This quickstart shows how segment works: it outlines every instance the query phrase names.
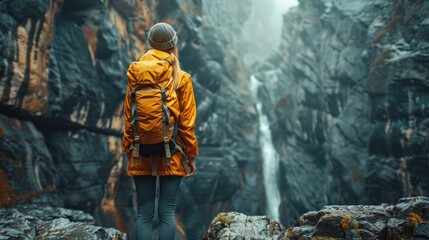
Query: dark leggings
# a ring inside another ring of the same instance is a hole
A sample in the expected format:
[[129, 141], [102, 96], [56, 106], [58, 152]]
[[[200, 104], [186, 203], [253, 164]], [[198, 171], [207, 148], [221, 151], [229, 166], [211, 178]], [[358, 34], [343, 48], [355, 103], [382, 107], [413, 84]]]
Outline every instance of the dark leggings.
[[[136, 190], [138, 208], [136, 230], [136, 236], [138, 240], [150, 240], [151, 236], [155, 204], [156, 180], [156, 176], [135, 176], [134, 179]], [[159, 176], [160, 191], [158, 208], [159, 226], [159, 240], [169, 240], [174, 239], [176, 227], [175, 224], [175, 203], [176, 197], [182, 177], [178, 176]]]

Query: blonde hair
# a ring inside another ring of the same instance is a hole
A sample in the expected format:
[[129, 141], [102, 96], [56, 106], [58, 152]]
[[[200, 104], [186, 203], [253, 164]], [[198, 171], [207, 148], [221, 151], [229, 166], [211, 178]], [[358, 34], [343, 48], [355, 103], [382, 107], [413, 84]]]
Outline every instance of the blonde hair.
[[180, 79], [180, 74], [182, 70], [181, 71], [180, 64], [178, 55], [178, 51], [177, 47], [174, 47], [174, 48], [170, 50], [170, 55], [172, 62], [173, 71], [173, 75], [174, 89], [176, 90], [178, 87]]

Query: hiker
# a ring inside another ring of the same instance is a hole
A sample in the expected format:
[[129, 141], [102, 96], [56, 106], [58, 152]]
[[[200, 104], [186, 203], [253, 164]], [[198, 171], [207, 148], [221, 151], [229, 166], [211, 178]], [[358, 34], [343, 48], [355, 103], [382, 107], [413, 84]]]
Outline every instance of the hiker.
[[133, 176], [136, 189], [138, 209], [136, 227], [136, 238], [146, 240], [151, 239], [151, 235], [155, 204], [156, 179], [159, 178], [159, 185], [160, 189], [158, 210], [159, 224], [159, 240], [174, 240], [176, 227], [175, 222], [175, 200], [182, 177], [192, 177], [196, 171], [194, 159], [198, 154], [198, 142], [194, 133], [196, 114], [196, 106], [191, 78], [191, 76], [180, 68], [177, 45], [178, 39], [177, 33], [172, 26], [166, 23], [157, 23], [151, 27], [148, 33], [148, 42], [151, 49], [144, 54], [139, 60], [130, 64], [127, 74], [128, 84], [124, 105], [124, 116], [125, 126], [122, 147], [122, 151], [127, 153], [129, 160], [127, 171], [128, 175]]

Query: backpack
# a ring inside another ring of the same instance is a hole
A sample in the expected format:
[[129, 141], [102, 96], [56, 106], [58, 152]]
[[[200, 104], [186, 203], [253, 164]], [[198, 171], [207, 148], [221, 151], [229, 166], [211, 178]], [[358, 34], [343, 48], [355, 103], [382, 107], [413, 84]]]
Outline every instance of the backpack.
[[134, 62], [129, 66], [136, 70], [132, 72], [134, 82], [129, 82], [129, 87], [133, 86], [131, 89], [131, 123], [133, 131], [133, 141], [132, 145], [134, 149], [133, 154], [136, 166], [140, 160], [140, 155], [147, 156], [166, 156], [166, 165], [170, 167], [170, 162], [172, 154], [180, 150], [183, 154], [183, 149], [176, 143], [177, 131], [177, 124], [176, 119], [178, 119], [180, 111], [177, 95], [174, 86], [172, 74], [172, 62], [167, 59], [146, 60]]

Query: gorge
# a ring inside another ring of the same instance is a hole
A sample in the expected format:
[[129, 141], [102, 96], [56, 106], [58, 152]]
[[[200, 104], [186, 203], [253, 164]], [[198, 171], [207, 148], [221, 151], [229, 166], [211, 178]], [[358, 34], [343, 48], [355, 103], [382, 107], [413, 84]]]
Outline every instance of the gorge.
[[[335, 221], [320, 221], [330, 228], [350, 212], [359, 217], [346, 219], [345, 226], [358, 222], [362, 228], [350, 233], [343, 229], [323, 233], [332, 237], [353, 239], [350, 234], [364, 234], [366, 217], [358, 214], [362, 208], [346, 206], [358, 204], [381, 205], [367, 208], [386, 226], [370, 236], [383, 240], [389, 229], [394, 229], [397, 237], [428, 239], [428, 210], [426, 198], [397, 200], [404, 197], [429, 196], [429, 164], [428, 109], [429, 1], [387, 0], [343, 1], [339, 0], [304, 0], [284, 14], [279, 45], [270, 42], [264, 17], [274, 13], [263, 9], [264, 3], [272, 7], [274, 1], [250, 0], [237, 1], [219, 0], [202, 1], [192, 0], [6, 0], [0, 2], [0, 205], [0, 236], [21, 236], [31, 239], [57, 226], [70, 227], [71, 234], [94, 234], [94, 239], [123, 238], [125, 232], [132, 240], [136, 205], [132, 179], [126, 175], [127, 158], [121, 153], [122, 109], [128, 64], [148, 49], [146, 35], [151, 25], [159, 21], [169, 22], [178, 30], [182, 68], [191, 73], [198, 107], [197, 134], [200, 144], [200, 155], [197, 160], [198, 174], [182, 182], [177, 203], [177, 239], [201, 239], [207, 236], [207, 227], [216, 219], [233, 220], [230, 214], [217, 215], [222, 212], [236, 211], [251, 216], [266, 215], [282, 224], [272, 221], [273, 236], [321, 237], [315, 226], [308, 231], [299, 226], [314, 226], [323, 214], [335, 212]], [[91, 228], [86, 233], [78, 232], [85, 224], [103, 226]], [[254, 217], [251, 222], [272, 222], [267, 219]], [[267, 160], [274, 173], [265, 172]], [[288, 236], [286, 227], [297, 227]], [[408, 203], [413, 212], [402, 209]], [[393, 218], [392, 211], [403, 215]], [[247, 218], [237, 214], [237, 221]]]

